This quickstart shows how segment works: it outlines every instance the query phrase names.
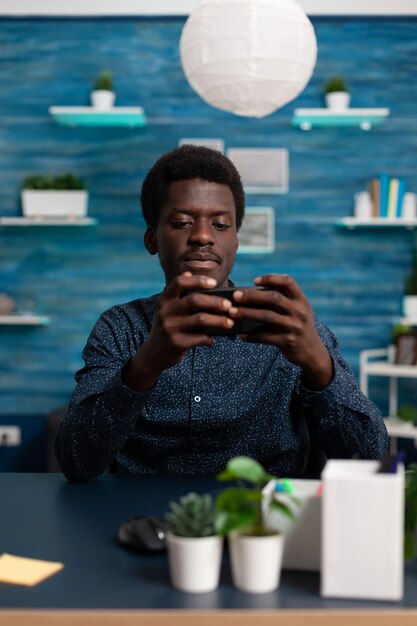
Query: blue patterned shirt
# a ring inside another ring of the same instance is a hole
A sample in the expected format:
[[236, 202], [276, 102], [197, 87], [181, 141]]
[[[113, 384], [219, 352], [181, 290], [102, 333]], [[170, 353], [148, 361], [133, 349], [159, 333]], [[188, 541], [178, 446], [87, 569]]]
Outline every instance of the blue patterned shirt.
[[377, 408], [360, 391], [349, 367], [340, 354], [336, 338], [324, 324], [315, 318], [318, 334], [328, 349], [334, 364], [334, 379], [324, 390], [312, 391], [303, 385], [301, 369], [287, 360], [277, 347], [261, 344], [250, 344], [235, 336], [219, 336], [212, 347], [203, 346], [188, 350], [181, 362], [163, 372], [155, 385], [147, 392], [137, 393], [122, 383], [121, 370], [149, 336], [157, 295], [113, 307], [101, 316], [92, 331], [83, 352], [84, 366], [76, 375], [77, 385], [57, 438], [57, 455], [64, 473], [71, 480], [85, 480], [101, 475], [115, 459], [120, 470], [129, 473], [213, 474], [223, 469], [230, 458], [237, 455], [246, 455], [256, 459], [270, 472], [280, 476], [303, 476], [309, 451], [308, 420], [317, 430], [322, 448], [328, 457], [378, 459], [386, 452], [388, 438], [383, 419]]

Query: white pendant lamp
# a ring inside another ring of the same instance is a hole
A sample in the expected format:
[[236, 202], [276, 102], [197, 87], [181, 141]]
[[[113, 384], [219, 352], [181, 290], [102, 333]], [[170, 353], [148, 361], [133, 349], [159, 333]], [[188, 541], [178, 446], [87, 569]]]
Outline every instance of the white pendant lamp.
[[251, 117], [264, 117], [291, 101], [304, 89], [312, 74], [317, 58], [317, 44], [313, 26], [300, 6], [293, 0], [203, 0], [191, 14], [184, 26], [180, 41], [180, 55], [185, 76], [192, 87], [209, 105], [239, 115]]

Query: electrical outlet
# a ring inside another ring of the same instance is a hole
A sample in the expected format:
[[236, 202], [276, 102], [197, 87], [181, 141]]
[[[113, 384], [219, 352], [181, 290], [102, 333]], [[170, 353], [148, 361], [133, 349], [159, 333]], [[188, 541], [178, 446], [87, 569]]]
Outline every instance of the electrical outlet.
[[21, 443], [21, 428], [18, 426], [0, 426], [0, 447], [7, 446], [19, 446]]

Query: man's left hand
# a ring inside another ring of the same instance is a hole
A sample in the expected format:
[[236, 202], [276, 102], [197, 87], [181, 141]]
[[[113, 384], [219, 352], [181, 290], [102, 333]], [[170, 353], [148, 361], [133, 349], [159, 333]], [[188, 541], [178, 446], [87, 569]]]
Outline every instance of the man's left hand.
[[236, 290], [233, 297], [234, 305], [228, 312], [233, 319], [246, 319], [255, 320], [265, 325], [266, 329], [243, 336], [246, 341], [253, 343], [264, 343], [277, 346], [288, 360], [302, 368], [308, 384], [313, 389], [322, 389], [330, 383], [333, 377], [333, 365], [332, 360], [326, 347], [321, 340], [315, 328], [312, 309], [308, 299], [292, 277], [281, 274], [269, 274], [255, 279], [255, 284], [262, 290], [248, 289]]

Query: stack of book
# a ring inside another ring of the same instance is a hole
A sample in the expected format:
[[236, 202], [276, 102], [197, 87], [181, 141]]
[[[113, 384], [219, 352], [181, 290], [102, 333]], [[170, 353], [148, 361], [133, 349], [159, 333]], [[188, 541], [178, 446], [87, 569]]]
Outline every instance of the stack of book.
[[403, 200], [406, 187], [405, 180], [399, 178], [391, 177], [387, 174], [381, 174], [369, 181], [369, 190], [372, 201], [372, 217], [392, 219], [403, 218]]

